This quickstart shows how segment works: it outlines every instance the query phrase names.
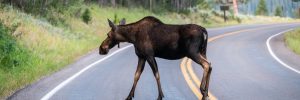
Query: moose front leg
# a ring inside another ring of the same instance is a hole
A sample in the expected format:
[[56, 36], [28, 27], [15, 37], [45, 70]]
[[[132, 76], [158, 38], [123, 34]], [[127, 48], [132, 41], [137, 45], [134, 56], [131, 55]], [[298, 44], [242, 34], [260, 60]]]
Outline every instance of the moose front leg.
[[134, 82], [131, 90], [127, 98], [125, 99], [128, 100], [132, 100], [132, 99], [134, 96], [135, 89], [138, 81], [143, 71], [145, 64], [145, 60], [146, 59], [142, 58], [139, 57], [137, 69], [135, 73]]
[[158, 89], [159, 94], [157, 100], [162, 100], [163, 96], [164, 97], [161, 86], [160, 80], [160, 76], [158, 70], [157, 64], [155, 58], [152, 56], [147, 58], [147, 62], [148, 62], [152, 70], [155, 77], [157, 83]]
[[203, 95], [202, 100], [207, 100], [208, 98], [208, 90], [210, 77], [212, 69], [211, 65], [207, 60], [205, 56], [206, 55], [198, 54], [192, 57], [190, 57], [193, 61], [199, 64], [203, 67], [204, 71], [203, 76], [200, 87], [200, 91], [202, 95]]

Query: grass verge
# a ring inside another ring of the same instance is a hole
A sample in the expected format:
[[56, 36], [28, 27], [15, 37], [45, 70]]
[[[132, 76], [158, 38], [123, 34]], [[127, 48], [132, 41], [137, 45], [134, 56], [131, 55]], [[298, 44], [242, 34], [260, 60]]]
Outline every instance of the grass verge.
[[284, 35], [285, 41], [286, 44], [288, 48], [289, 48], [294, 52], [299, 55], [300, 55], [300, 28], [298, 28], [289, 32]]

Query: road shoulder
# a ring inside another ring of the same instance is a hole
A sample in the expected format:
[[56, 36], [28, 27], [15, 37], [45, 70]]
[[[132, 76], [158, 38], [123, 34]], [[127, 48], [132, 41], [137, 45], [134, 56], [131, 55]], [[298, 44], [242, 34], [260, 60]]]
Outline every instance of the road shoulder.
[[284, 41], [284, 34], [286, 33], [284, 33], [273, 37], [270, 41], [270, 46], [275, 55], [281, 60], [288, 65], [299, 71], [300, 71], [300, 65], [299, 58], [300, 60], [300, 55], [298, 55], [288, 48]]

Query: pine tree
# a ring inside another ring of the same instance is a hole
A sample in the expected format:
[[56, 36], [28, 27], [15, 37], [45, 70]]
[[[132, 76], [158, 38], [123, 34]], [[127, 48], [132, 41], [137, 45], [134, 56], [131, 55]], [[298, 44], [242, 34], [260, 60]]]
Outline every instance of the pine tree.
[[268, 13], [265, 0], [260, 0], [256, 10], [256, 15], [268, 15]]
[[275, 10], [275, 16], [279, 16], [282, 17], [282, 11], [281, 6], [277, 6]]

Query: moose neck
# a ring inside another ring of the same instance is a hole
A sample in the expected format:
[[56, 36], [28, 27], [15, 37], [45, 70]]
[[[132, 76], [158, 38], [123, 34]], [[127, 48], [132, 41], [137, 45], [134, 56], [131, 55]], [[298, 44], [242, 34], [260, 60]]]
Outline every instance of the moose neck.
[[136, 28], [134, 28], [134, 25], [122, 25], [117, 28], [119, 28], [119, 32], [126, 40], [122, 42], [136, 43], [135, 42], [136, 40], [135, 35], [137, 32]]

